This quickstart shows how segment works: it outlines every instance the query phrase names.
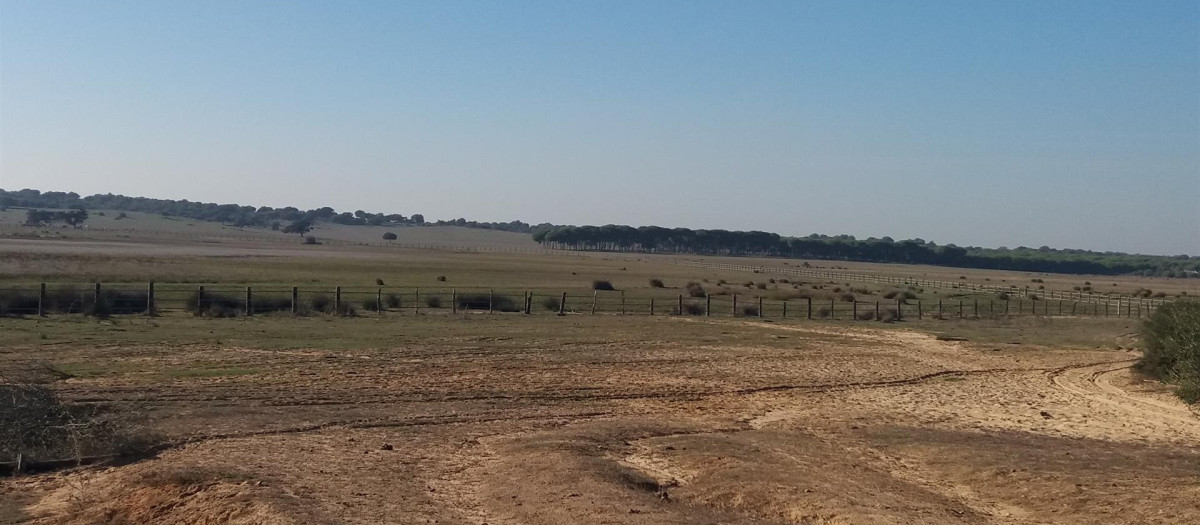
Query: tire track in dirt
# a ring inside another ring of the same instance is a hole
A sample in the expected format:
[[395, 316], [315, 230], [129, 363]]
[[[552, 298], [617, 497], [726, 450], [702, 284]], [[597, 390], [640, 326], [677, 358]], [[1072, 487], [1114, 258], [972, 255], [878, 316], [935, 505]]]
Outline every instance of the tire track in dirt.
[[1111, 384], [1110, 378], [1113, 374], [1131, 368], [1137, 362], [1135, 358], [1120, 361], [1061, 367], [1048, 372], [1048, 378], [1055, 387], [1080, 397], [1118, 409], [1143, 420], [1159, 423], [1166, 421], [1185, 426], [1195, 432], [1200, 432], [1200, 420], [1182, 404], [1175, 405], [1131, 394]]

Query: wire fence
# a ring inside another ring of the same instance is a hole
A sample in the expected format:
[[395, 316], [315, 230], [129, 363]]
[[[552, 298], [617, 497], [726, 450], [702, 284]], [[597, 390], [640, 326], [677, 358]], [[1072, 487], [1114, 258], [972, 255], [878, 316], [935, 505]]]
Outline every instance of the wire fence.
[[331, 315], [335, 316], [451, 314], [484, 313], [534, 315], [669, 315], [898, 321], [915, 319], [990, 318], [1021, 316], [1071, 316], [1140, 318], [1149, 315], [1158, 305], [1115, 300], [1102, 302], [1056, 299], [989, 299], [971, 298], [931, 301], [904, 299], [868, 301], [818, 298], [780, 299], [751, 295], [683, 295], [672, 290], [600, 291], [591, 290], [380, 287], [303, 288], [296, 286], [257, 286], [158, 284], [87, 284], [41, 283], [34, 285], [0, 287], [0, 316], [94, 315], [189, 315], [215, 317]]

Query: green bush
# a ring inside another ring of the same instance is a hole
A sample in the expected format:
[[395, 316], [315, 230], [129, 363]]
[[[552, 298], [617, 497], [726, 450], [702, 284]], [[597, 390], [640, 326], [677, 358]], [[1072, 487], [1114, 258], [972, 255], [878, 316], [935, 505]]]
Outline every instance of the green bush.
[[660, 279], [650, 279], [649, 283], [651, 288], [663, 288], [665, 287], [664, 282]]
[[615, 290], [614, 286], [610, 281], [604, 280], [593, 280], [592, 285], [592, 289], [598, 291], [611, 291]]
[[1144, 355], [1136, 367], [1143, 372], [1176, 385], [1178, 395], [1190, 404], [1200, 401], [1200, 302], [1188, 301], [1178, 301], [1160, 306], [1141, 327], [1142, 342], [1145, 347]]
[[[489, 296], [487, 293], [477, 293], [475, 294], [461, 294], [456, 297], [456, 301], [457, 307], [461, 310], [487, 310], [490, 303], [493, 310], [504, 312], [515, 312], [522, 311], [513, 298], [503, 295], [498, 294]], [[557, 303], [555, 307], [557, 310]]]

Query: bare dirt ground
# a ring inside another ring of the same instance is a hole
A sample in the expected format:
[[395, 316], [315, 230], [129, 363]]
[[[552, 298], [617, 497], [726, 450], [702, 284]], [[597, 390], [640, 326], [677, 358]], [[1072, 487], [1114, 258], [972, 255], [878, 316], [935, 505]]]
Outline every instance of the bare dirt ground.
[[356, 345], [315, 338], [299, 342], [221, 336], [224, 320], [197, 322], [191, 331], [155, 340], [152, 326], [99, 327], [63, 342], [34, 343], [18, 338], [0, 348], [0, 367], [21, 368], [48, 362], [75, 374], [53, 387], [67, 399], [141, 410], [148, 427], [176, 444], [154, 458], [122, 466], [88, 467], [5, 480], [0, 488], [0, 523], [479, 524], [645, 523], [914, 524], [1190, 524], [1200, 522], [1200, 418], [1158, 386], [1132, 375], [1133, 354], [1118, 345], [1062, 344], [1051, 347], [991, 340], [947, 342], [917, 331], [832, 324], [665, 318], [574, 317], [536, 319], [499, 315], [397, 322], [288, 320], [293, 330], [327, 332], [326, 338], [348, 337], [338, 331], [392, 330]]

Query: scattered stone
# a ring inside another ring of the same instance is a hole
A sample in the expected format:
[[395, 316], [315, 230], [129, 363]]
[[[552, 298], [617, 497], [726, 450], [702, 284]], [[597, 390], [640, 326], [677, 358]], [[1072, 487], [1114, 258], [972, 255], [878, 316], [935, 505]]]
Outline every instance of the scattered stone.
[[1045, 411], [1041, 411], [1040, 414], [1044, 419], [1051, 419], [1053, 418], [1051, 414], [1049, 412]]
[[391, 444], [385, 443], [380, 447], [380, 450], [389, 451], [395, 450], [394, 449], [394, 448]]

